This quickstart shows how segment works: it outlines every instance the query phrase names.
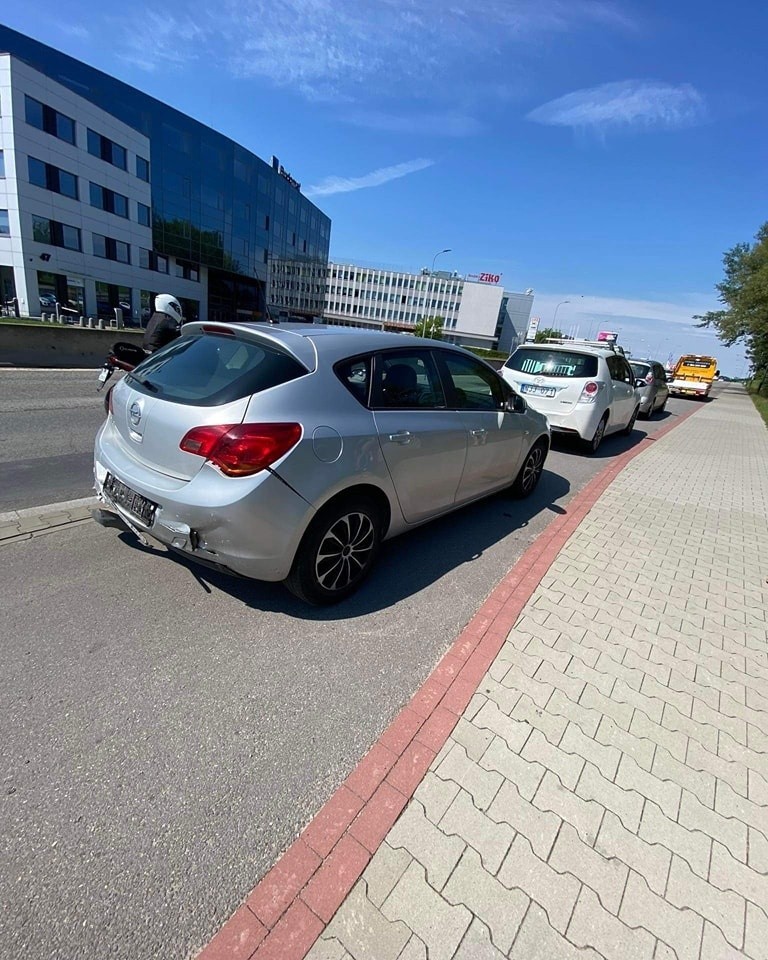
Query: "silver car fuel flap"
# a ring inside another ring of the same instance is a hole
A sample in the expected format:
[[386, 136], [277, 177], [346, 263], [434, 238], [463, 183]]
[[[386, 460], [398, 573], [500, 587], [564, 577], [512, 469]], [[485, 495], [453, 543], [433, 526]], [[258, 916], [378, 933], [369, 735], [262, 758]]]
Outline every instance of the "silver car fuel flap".
[[110, 473], [107, 473], [103, 487], [105, 493], [109, 499], [113, 501], [115, 505], [122, 507], [149, 528], [153, 524], [158, 505], [136, 492]]

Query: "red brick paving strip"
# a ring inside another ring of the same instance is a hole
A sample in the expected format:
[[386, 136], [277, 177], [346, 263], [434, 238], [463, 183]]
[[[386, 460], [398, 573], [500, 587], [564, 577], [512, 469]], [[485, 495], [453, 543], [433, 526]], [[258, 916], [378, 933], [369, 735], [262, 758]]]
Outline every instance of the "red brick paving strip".
[[566, 514], [555, 517], [497, 586], [415, 694], [329, 800], [199, 955], [197, 960], [302, 960], [355, 884], [452, 731], [530, 597], [560, 551], [604, 491], [630, 461], [696, 411], [697, 406], [611, 462], [569, 501]]

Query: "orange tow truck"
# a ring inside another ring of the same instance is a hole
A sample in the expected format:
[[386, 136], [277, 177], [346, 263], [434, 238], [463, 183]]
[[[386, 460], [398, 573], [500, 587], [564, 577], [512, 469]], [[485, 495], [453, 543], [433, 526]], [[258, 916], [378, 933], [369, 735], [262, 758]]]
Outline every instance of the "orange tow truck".
[[716, 359], [708, 356], [692, 355], [684, 355], [676, 362], [671, 381], [668, 385], [671, 396], [693, 396], [704, 399], [708, 396], [713, 382], [719, 374]]

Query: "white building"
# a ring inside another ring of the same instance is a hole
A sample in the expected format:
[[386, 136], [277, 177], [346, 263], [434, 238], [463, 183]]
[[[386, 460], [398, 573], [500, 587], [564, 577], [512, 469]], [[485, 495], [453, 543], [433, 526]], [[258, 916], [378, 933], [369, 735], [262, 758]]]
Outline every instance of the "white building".
[[187, 320], [266, 320], [271, 310], [309, 321], [322, 314], [331, 222], [301, 191], [300, 185], [273, 156], [271, 165], [228, 138], [167, 105], [75, 59], [0, 25], [0, 309], [33, 316], [56, 311], [112, 319], [118, 306], [133, 325], [149, 318], [156, 293], [173, 293], [181, 302]]
[[[92, 313], [108, 317], [121, 302], [130, 314], [149, 307], [149, 295], [136, 283], [140, 267], [168, 273], [169, 262], [152, 254], [151, 191], [149, 182], [150, 148], [148, 138], [11, 55], [1, 54], [0, 59], [0, 297], [5, 304], [15, 295], [21, 315], [38, 315], [58, 308], [78, 314]], [[173, 292], [180, 297], [199, 300], [200, 278], [173, 280]], [[170, 286], [157, 278], [146, 287]]]
[[509, 349], [525, 331], [533, 302], [533, 293], [508, 293], [496, 282], [487, 282], [442, 271], [415, 274], [330, 262], [328, 266], [324, 319], [326, 323], [379, 329], [409, 331], [424, 317], [443, 317], [444, 339], [466, 346]]

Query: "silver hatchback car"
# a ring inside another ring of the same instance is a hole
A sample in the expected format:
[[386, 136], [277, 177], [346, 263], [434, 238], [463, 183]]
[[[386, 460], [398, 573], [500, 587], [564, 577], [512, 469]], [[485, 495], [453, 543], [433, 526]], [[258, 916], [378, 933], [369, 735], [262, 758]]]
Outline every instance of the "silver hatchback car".
[[199, 322], [185, 325], [182, 336], [144, 361], [109, 392], [109, 413], [95, 440], [95, 486], [103, 509], [96, 517], [106, 525], [122, 525], [216, 568], [266, 581], [284, 581], [292, 592], [311, 604], [333, 603], [354, 592], [371, 569], [381, 541], [508, 486], [519, 495], [531, 494], [538, 481], [551, 443], [547, 421], [512, 390], [490, 366], [459, 347], [401, 335], [318, 325], [219, 324]]

